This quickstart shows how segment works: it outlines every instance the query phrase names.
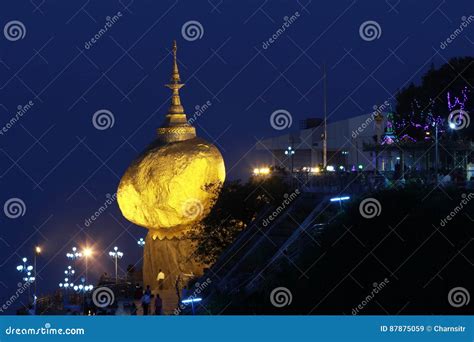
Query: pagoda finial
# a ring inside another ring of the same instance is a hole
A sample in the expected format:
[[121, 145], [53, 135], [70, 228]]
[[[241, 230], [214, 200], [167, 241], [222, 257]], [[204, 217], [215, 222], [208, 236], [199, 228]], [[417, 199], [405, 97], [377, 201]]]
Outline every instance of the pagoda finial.
[[173, 69], [171, 78], [171, 82], [175, 83], [179, 83], [181, 81], [180, 78], [177, 62], [177, 44], [175, 39], [173, 42], [172, 54], [173, 52]]
[[188, 121], [180, 100], [179, 89], [185, 85], [181, 81], [178, 68], [177, 59], [177, 45], [175, 40], [172, 47], [173, 61], [172, 73], [169, 84], [165, 85], [172, 90], [171, 105], [166, 116], [165, 122], [157, 130], [159, 140], [169, 143], [170, 142], [181, 141], [194, 138], [196, 137], [196, 130]]
[[170, 79], [171, 83], [165, 85], [172, 90], [172, 102], [168, 114], [184, 114], [184, 109], [181, 103], [179, 93], [179, 89], [185, 85], [181, 83], [178, 67], [177, 60], [177, 44], [175, 39], [173, 45], [172, 51], [173, 55], [173, 65], [172, 74]]

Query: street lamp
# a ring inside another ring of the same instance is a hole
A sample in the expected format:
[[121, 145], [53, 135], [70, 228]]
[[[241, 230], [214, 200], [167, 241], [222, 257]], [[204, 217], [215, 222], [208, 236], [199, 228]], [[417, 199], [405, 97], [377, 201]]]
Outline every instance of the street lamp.
[[290, 147], [289, 145], [285, 151], [285, 155], [286, 155], [290, 157], [291, 167], [291, 172], [293, 175], [293, 157], [295, 153], [296, 152], [292, 149], [291, 145]]
[[80, 252], [78, 252], [76, 247], [73, 247], [72, 249], [72, 253], [66, 253], [67, 258], [74, 260], [82, 258], [83, 254]]
[[[28, 265], [27, 262], [28, 261], [26, 257], [25, 256], [22, 260], [23, 264], [17, 266], [16, 269], [23, 275], [22, 279], [24, 280], [22, 281], [28, 282], [30, 286], [31, 284], [31, 283], [35, 281], [35, 277], [34, 276], [33, 277], [31, 272], [32, 272], [34, 268], [32, 265]], [[30, 300], [30, 287], [29, 285], [28, 288], [28, 303]]]
[[145, 244], [145, 240], [142, 238], [140, 238], [137, 242], [137, 243], [140, 247], [144, 247]]
[[92, 249], [88, 247], [85, 247], [82, 253], [83, 257], [84, 255], [85, 261], [85, 281], [87, 281], [88, 271], [88, 259], [93, 253]]
[[113, 250], [109, 252], [109, 256], [113, 258], [115, 262], [115, 278], [117, 284], [118, 282], [118, 259], [120, 259], [123, 257], [123, 253], [120, 251], [119, 251], [117, 246], [115, 246]]
[[35, 248], [34, 259], [34, 280], [35, 278], [34, 285], [34, 309], [36, 315], [37, 296], [37, 257], [42, 251], [41, 247], [40, 246], [36, 246]]

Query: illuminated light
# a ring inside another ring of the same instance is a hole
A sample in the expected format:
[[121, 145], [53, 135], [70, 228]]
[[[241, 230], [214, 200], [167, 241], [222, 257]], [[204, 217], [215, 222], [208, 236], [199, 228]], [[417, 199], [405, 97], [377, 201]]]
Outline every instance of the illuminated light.
[[451, 123], [453, 122], [449, 123], [449, 126], [451, 129], [455, 129], [456, 127], [455, 123]]
[[63, 286], [63, 284], [61, 283], [59, 283], [59, 287], [62, 288]]
[[270, 168], [268, 167], [263, 167], [261, 168], [256, 168], [253, 170], [253, 174], [256, 175], [268, 175], [270, 172]]
[[23, 267], [24, 266], [21, 265], [17, 266], [17, 270], [20, 271], [24, 270], [23, 269]]
[[340, 171], [341, 170], [344, 170], [345, 169], [344, 166], [340, 165], [342, 166], [339, 166]]
[[345, 196], [341, 197], [335, 197], [330, 199], [331, 202], [337, 202], [349, 200], [351, 198], [348, 196]]
[[362, 170], [363, 169], [363, 165], [361, 164], [359, 164], [358, 167], [358, 169]]
[[27, 258], [23, 258], [22, 260], [25, 264], [27, 262]]
[[35, 250], [36, 254], [40, 254], [42, 251], [41, 247], [37, 246], [36, 245]]
[[326, 170], [330, 172], [334, 172], [335, 171], [335, 167], [331, 165], [328, 165], [326, 168]]
[[84, 256], [87, 257], [91, 256], [93, 252], [92, 253], [92, 249], [91, 249], [87, 247], [87, 249], [86, 247], [83, 251]]
[[400, 157], [396, 157], [396, 160], [400, 160]]
[[202, 301], [202, 298], [190, 298], [188, 299], [182, 300], [183, 305], [184, 304], [198, 302]]
[[310, 172], [314, 173], [318, 173], [320, 172], [320, 168], [318, 167], [312, 167], [310, 170]]
[[29, 271], [33, 270], [33, 266], [29, 265], [31, 266], [29, 266], [25, 269], [27, 269], [27, 271]]

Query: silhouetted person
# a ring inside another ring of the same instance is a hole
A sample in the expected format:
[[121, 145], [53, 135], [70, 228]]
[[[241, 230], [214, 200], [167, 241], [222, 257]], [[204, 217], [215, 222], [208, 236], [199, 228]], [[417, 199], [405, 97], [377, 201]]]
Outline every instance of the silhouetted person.
[[143, 315], [148, 315], [149, 310], [149, 306], [151, 302], [151, 292], [150, 287], [148, 284], [147, 287], [142, 297], [142, 301]]
[[155, 315], [161, 315], [162, 313], [162, 309], [163, 303], [161, 298], [159, 294], [157, 293], [155, 301]]

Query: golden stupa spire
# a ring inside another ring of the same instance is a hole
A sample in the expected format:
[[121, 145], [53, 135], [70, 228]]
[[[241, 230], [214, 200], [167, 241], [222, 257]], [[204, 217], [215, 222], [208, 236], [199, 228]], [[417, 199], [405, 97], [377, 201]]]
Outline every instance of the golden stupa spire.
[[173, 66], [170, 81], [171, 83], [164, 85], [172, 90], [171, 104], [167, 113], [165, 122], [158, 130], [158, 135], [161, 140], [168, 142], [179, 141], [196, 137], [195, 128], [188, 123], [180, 98], [179, 91], [184, 85], [181, 81], [177, 61], [177, 46], [176, 41], [174, 41], [172, 50], [173, 56]]
[[172, 74], [170, 79], [171, 83], [165, 85], [172, 90], [172, 101], [171, 105], [169, 109], [169, 114], [184, 114], [184, 109], [181, 103], [179, 93], [179, 89], [185, 85], [180, 82], [180, 78], [177, 61], [177, 46], [176, 41], [174, 41], [172, 50], [173, 56], [173, 65]]

